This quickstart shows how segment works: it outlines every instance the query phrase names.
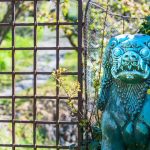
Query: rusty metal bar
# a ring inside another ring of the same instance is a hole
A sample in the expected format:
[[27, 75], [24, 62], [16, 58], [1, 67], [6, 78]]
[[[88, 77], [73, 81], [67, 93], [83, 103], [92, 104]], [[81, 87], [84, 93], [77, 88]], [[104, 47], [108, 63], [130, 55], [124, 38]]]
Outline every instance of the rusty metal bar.
[[15, 150], [15, 145], [14, 147], [15, 143], [15, 123], [14, 121], [15, 117], [15, 23], [14, 25], [15, 21], [15, 2], [16, 1], [12, 0], [12, 150]]
[[[37, 22], [37, 26], [47, 26], [51, 25], [52, 26], [57, 25], [57, 22], [45, 23], [43, 23]], [[15, 23], [15, 26], [34, 26], [34, 23]], [[63, 25], [78, 25], [77, 21], [76, 24], [74, 21], [73, 23], [71, 22], [61, 22], [58, 24]], [[0, 26], [12, 26], [12, 24], [10, 23], [0, 23]]]
[[[55, 50], [58, 48], [56, 47], [37, 47], [37, 50]], [[78, 47], [59, 47], [59, 50], [78, 50]], [[15, 50], [34, 50], [34, 47], [16, 47]], [[12, 50], [12, 48], [10, 47], [6, 48], [0, 47], [0, 50]]]
[[[34, 72], [15, 72], [15, 74], [18, 75], [27, 75], [34, 74]], [[65, 72], [63, 73], [61, 74], [63, 75], [78, 75], [78, 72]], [[36, 72], [37, 75], [50, 75], [53, 73], [51, 72]], [[0, 74], [8, 75], [14, 73], [14, 72], [0, 72]]]
[[[56, 148], [56, 146], [46, 145], [48, 146], [38, 145], [30, 145], [32, 144], [26, 145], [22, 145], [16, 144], [13, 146], [23, 148], [35, 148], [33, 147], [40, 148]], [[11, 147], [14, 145], [10, 144], [0, 144], [0, 147]], [[67, 146], [58, 146], [59, 149], [67, 149], [67, 150], [71, 147]], [[73, 148], [78, 148], [76, 146]]]
[[[78, 118], [79, 122], [81, 121], [82, 117], [81, 115], [83, 115], [83, 101], [82, 97], [83, 83], [82, 84], [83, 80], [82, 76], [83, 74], [83, 66], [82, 62], [83, 64], [82, 59], [82, 23], [83, 15], [82, 4], [82, 0], [78, 0], [78, 80], [80, 84], [81, 91], [79, 92], [78, 93], [78, 98], [79, 96], [78, 103]], [[82, 140], [82, 135], [79, 125], [78, 126], [78, 150], [80, 150], [80, 148]]]
[[37, 83], [36, 81], [37, 75], [36, 71], [37, 73], [36, 67], [37, 67], [36, 63], [37, 51], [37, 0], [34, 0], [34, 63], [33, 61], [34, 65], [33, 69], [34, 73], [34, 92], [33, 90], [34, 95], [33, 110], [33, 119], [34, 123], [33, 124], [33, 138], [34, 150], [35, 150], [37, 149], [36, 144], [36, 121], [35, 123], [36, 117], [36, 102], [37, 98], [36, 100], [37, 96], [36, 98], [37, 91], [36, 89]]
[[[17, 123], [21, 123], [19, 124], [24, 123], [32, 123], [36, 122], [36, 124], [55, 124], [58, 122], [56, 121], [40, 121], [34, 120], [36, 121], [28, 120], [15, 120], [14, 118], [14, 122]], [[63, 124], [67, 125], [65, 124], [71, 125], [75, 125], [79, 122], [70, 122], [64, 121], [60, 121], [59, 124]], [[11, 120], [0, 120], [0, 123], [10, 123], [13, 121]]]
[[[37, 99], [56, 99], [58, 97], [60, 99], [67, 99], [70, 97], [64, 96], [36, 96]], [[14, 96], [15, 99], [20, 99], [18, 98], [23, 99], [27, 99], [34, 98], [34, 96]], [[0, 100], [4, 98], [12, 98], [12, 96], [0, 96]], [[71, 99], [75, 100], [73, 99], [78, 99], [78, 97], [74, 97]]]
[[[59, 17], [60, 13], [59, 15], [60, 0], [57, 0], [56, 5], [56, 22], [57, 20], [56, 29], [56, 48], [57, 46], [56, 53], [56, 69], [59, 69], [59, 24], [60, 26], [59, 21]], [[59, 88], [60, 87], [56, 86], [56, 98], [57, 96], [56, 101], [56, 121], [57, 119], [56, 128], [56, 142], [57, 150], [59, 150], [58, 145], [59, 147]], [[59, 83], [56, 79], [56, 85], [60, 84]]]

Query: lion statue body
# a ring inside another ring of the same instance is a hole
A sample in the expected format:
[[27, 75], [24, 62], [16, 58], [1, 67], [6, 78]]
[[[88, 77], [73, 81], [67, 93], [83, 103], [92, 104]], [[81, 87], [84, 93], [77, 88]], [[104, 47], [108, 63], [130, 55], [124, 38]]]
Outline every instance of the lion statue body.
[[101, 83], [101, 88], [98, 103], [98, 108], [103, 111], [102, 116], [101, 129], [102, 127], [102, 150], [150, 150], [150, 95], [147, 94], [147, 90], [149, 89], [150, 85], [150, 36], [141, 34], [130, 35], [128, 34], [124, 34], [115, 37], [111, 39], [105, 51], [103, 59], [103, 77]]

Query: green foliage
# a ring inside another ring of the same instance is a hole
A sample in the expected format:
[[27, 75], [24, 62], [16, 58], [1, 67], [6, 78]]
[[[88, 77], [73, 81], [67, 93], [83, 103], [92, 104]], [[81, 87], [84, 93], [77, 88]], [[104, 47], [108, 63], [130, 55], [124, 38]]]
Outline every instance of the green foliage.
[[1, 99], [0, 104], [1, 105], [5, 105], [9, 107], [10, 107], [10, 101], [7, 99]]
[[100, 150], [100, 141], [93, 140], [89, 143], [88, 150]]
[[149, 10], [150, 6], [150, 2], [146, 0], [139, 0], [141, 1], [135, 0], [114, 0], [116, 1], [112, 0], [92, 0], [100, 4], [105, 7], [107, 7], [107, 1], [111, 7], [109, 9], [116, 14], [120, 14], [128, 16], [140, 18], [141, 17], [146, 16], [150, 13]]
[[40, 125], [39, 127], [38, 125], [38, 129], [36, 133], [36, 137], [39, 145], [40, 144], [45, 145], [43, 144], [48, 145], [53, 145], [56, 143], [53, 141], [49, 141], [47, 133], [48, 133], [48, 132], [44, 126]]
[[141, 25], [140, 30], [139, 28], [139, 33], [150, 35], [150, 16], [147, 16], [144, 20], [144, 21]]
[[[2, 124], [1, 122], [0, 127], [0, 143], [3, 144], [7, 144], [5, 143], [10, 144], [12, 140], [11, 138], [12, 136], [11, 137], [12, 127], [11, 129], [12, 125], [10, 123], [8, 124], [4, 123], [6, 124]], [[10, 149], [6, 147], [5, 148], [1, 148], [0, 146], [0, 150], [10, 150]]]
[[74, 0], [70, 1], [72, 0], [64, 0], [63, 4], [62, 5], [62, 9], [63, 7], [62, 12], [65, 19], [66, 20], [72, 22], [76, 22], [78, 19], [78, 13], [77, 6], [78, 8], [78, 3]]
[[76, 144], [73, 144], [69, 146], [69, 150], [77, 150], [75, 149], [76, 145]]
[[81, 128], [82, 127], [87, 127], [89, 122], [87, 119], [82, 119], [79, 124]]
[[16, 133], [15, 131], [16, 139], [16, 143], [23, 144], [31, 144], [32, 143], [33, 133], [33, 125], [31, 124], [26, 124], [28, 125], [22, 124], [17, 124], [16, 127]]
[[10, 70], [11, 66], [11, 51], [6, 51], [2, 50], [4, 51], [0, 51], [0, 71], [3, 71]]
[[[145, 0], [138, 1], [134, 0], [120, 0], [116, 1], [110, 0], [93, 0], [91, 1], [96, 2], [102, 6], [106, 9], [107, 7], [107, 2], [109, 5], [108, 10], [113, 13], [116, 14], [122, 15], [128, 17], [128, 20], [127, 17], [124, 21], [124, 33], [129, 33], [134, 34], [138, 31], [136, 29], [138, 28], [141, 22], [143, 17], [148, 16], [150, 15], [150, 10], [149, 12], [150, 6], [150, 2]], [[120, 21], [120, 17], [109, 15], [107, 15], [107, 21], [110, 25], [109, 29], [105, 32], [100, 32], [103, 30], [106, 13], [101, 10], [102, 9], [97, 9], [92, 7], [91, 9], [90, 7], [90, 17], [89, 17], [91, 22], [90, 23], [89, 29], [94, 32], [95, 31], [101, 38], [104, 34], [106, 37], [108, 33], [110, 35], [113, 30], [112, 31], [110, 30], [114, 28], [118, 31], [118, 33], [122, 34], [123, 27], [122, 26], [122, 22]], [[133, 19], [130, 19], [135, 17], [137, 19], [131, 20]], [[100, 42], [102, 41], [98, 42], [98, 40], [97, 39], [97, 43], [102, 43]]]
[[0, 22], [3, 20], [4, 16], [6, 13], [8, 9], [7, 5], [9, 4], [5, 3], [2, 3], [1, 1], [0, 6]]
[[[32, 144], [33, 140], [33, 125], [31, 124], [26, 125], [22, 124], [17, 124], [15, 128], [16, 143], [21, 144]], [[11, 144], [12, 142], [12, 127], [11, 123], [5, 123], [3, 124], [4, 125], [0, 124], [1, 128], [0, 133], [0, 143], [3, 144]], [[41, 126], [42, 127], [39, 127], [36, 133], [37, 133], [36, 136], [37, 141], [40, 141], [40, 144], [54, 144], [54, 141], [48, 141], [47, 134], [47, 132], [45, 128]], [[0, 148], [0, 150], [10, 150], [9, 148], [5, 147], [6, 148], [2, 147], [4, 148]], [[28, 148], [24, 148], [24, 150], [29, 150]]]
[[[82, 146], [82, 150], [86, 150], [88, 145], [88, 150], [100, 150], [101, 148], [101, 143], [102, 135], [101, 128], [100, 124], [97, 124], [93, 125], [91, 124], [85, 127], [87, 128], [87, 127], [91, 129], [87, 131], [86, 130], [84, 131], [83, 129], [83, 133], [89, 138], [85, 138], [85, 139], [82, 144], [83, 144]], [[93, 134], [89, 137], [88, 133], [89, 135], [89, 133]], [[81, 128], [83, 125], [80, 124]], [[86, 121], [89, 123], [89, 120]]]
[[[33, 59], [32, 61], [33, 55], [33, 50], [30, 51], [26, 50], [18, 50], [20, 51], [16, 51], [15, 57], [17, 70], [20, 70], [32, 65], [33, 63]], [[16, 47], [29, 47], [29, 46], [33, 47], [33, 38], [31, 28], [19, 28], [21, 29], [17, 30], [16, 43]], [[4, 72], [5, 71], [11, 71], [12, 59], [12, 53], [11, 51], [1, 50], [0, 53], [0, 71]], [[2, 43], [1, 47], [7, 47], [11, 46], [11, 32], [8, 32], [8, 33], [5, 39]], [[38, 28], [38, 40], [42, 38], [43, 32], [43, 28]]]
[[[5, 38], [0, 45], [2, 47], [11, 47], [12, 45], [12, 34], [10, 30], [9, 30]], [[3, 29], [3, 28], [2, 27], [2, 29]]]
[[76, 51], [72, 52], [70, 54], [70, 52], [65, 54], [64, 59], [64, 61], [61, 67], [63, 68], [67, 68], [65, 69], [72, 71], [77, 71], [77, 66], [78, 64], [77, 59], [78, 55], [77, 57], [77, 52]]
[[101, 125], [97, 124], [95, 125], [90, 126], [92, 127], [92, 129], [93, 135], [95, 140], [100, 141], [102, 137]]

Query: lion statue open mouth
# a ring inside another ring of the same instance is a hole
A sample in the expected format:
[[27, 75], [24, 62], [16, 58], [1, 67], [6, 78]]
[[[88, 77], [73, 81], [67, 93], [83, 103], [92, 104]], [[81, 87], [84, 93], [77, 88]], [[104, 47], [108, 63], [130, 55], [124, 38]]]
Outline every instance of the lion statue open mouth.
[[[140, 41], [138, 40], [140, 35], [138, 35], [133, 38], [130, 35], [130, 39], [123, 41], [120, 43], [116, 40], [112, 41], [112, 47], [116, 45], [114, 44], [117, 44], [112, 51], [113, 65], [111, 69], [111, 72], [113, 76], [115, 79], [119, 79], [126, 82], [132, 83], [136, 83], [144, 80], [148, 78], [149, 76], [150, 71], [149, 69], [150, 51], [148, 47], [144, 41], [142, 41], [142, 38]], [[121, 36], [120, 36], [117, 38], [121, 38]]]
[[150, 86], [150, 36], [141, 34], [131, 35], [120, 35], [111, 39], [105, 51], [103, 59], [103, 67], [104, 71], [102, 80], [100, 93], [98, 103], [98, 108], [103, 111], [102, 120], [102, 150], [150, 150], [150, 97], [147, 93], [147, 91]]

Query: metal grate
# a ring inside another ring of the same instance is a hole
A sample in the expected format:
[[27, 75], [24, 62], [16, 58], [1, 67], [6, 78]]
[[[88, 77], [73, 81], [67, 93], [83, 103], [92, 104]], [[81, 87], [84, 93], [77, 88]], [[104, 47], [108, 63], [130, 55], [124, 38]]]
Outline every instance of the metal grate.
[[[27, 148], [37, 150], [44, 148], [47, 149], [51, 148], [54, 149], [69, 149], [69, 146], [63, 146], [59, 144], [59, 139], [60, 135], [59, 130], [60, 125], [77, 125], [79, 127], [80, 115], [78, 117], [78, 121], [74, 122], [68, 121], [69, 122], [63, 121], [59, 121], [59, 103], [61, 99], [67, 99], [67, 97], [63, 97], [59, 96], [59, 87], [56, 87], [56, 95], [54, 96], [47, 96], [41, 95], [40, 97], [37, 93], [37, 75], [49, 75], [53, 72], [49, 72], [49, 70], [42, 72], [37, 71], [37, 54], [38, 50], [55, 50], [56, 52], [56, 69], [58, 69], [60, 64], [60, 59], [59, 55], [62, 49], [63, 50], [77, 50], [78, 54], [78, 71], [76, 72], [67, 72], [63, 75], [69, 76], [67, 75], [73, 75], [77, 76], [77, 77], [82, 89], [82, 77], [83, 73], [82, 68], [82, 50], [83, 52], [82, 43], [82, 0], [77, 0], [78, 4], [78, 21], [76, 22], [60, 22], [59, 15], [60, 17], [60, 0], [56, 0], [56, 22], [52, 22], [48, 23], [48, 22], [41, 23], [37, 22], [37, 5], [38, 1], [36, 0], [23, 0], [26, 1], [30, 1], [34, 2], [34, 22], [32, 23], [22, 23], [16, 22], [15, 13], [15, 4], [16, 0], [0, 0], [0, 2], [11, 2], [11, 9], [12, 9], [11, 13], [12, 21], [9, 23], [0, 23], [0, 27], [7, 27], [7, 26], [11, 27], [12, 31], [12, 46], [10, 47], [6, 47], [0, 48], [0, 50], [10, 50], [12, 53], [12, 71], [10, 72], [0, 72], [0, 75], [12, 75], [12, 95], [4, 96], [0, 96], [0, 99], [7, 98], [12, 99], [12, 119], [10, 120], [0, 120], [0, 123], [11, 123], [12, 125], [12, 143], [10, 144], [1, 144], [0, 142], [0, 149], [2, 149], [8, 147], [12, 148], [12, 150], [14, 150], [17, 148]], [[37, 103], [37, 99], [55, 99], [56, 101], [56, 121], [38, 121], [36, 115], [37, 110], [36, 109]], [[51, 25], [56, 26], [56, 46], [54, 47], [38, 47], [37, 44], [37, 27], [40, 26], [53, 26]], [[41, 124], [52, 124], [56, 126], [56, 143], [53, 145], [38, 145], [37, 142], [36, 138], [37, 126]], [[27, 72], [22, 72], [24, 71], [19, 72], [15, 71], [15, 52], [21, 50], [33, 50], [34, 54], [33, 71]], [[78, 46], [76, 47], [60, 47], [60, 42], [59, 38], [60, 32], [60, 26], [62, 26], [63, 25], [67, 26], [69, 25], [73, 25], [78, 26]], [[17, 120], [15, 117], [15, 100], [19, 98], [24, 99], [28, 99], [32, 98], [33, 100], [33, 119], [31, 120]], [[34, 27], [34, 47], [16, 47], [15, 43], [16, 39], [16, 35], [15, 31], [16, 27], [21, 27], [19, 26], [28, 27], [26, 26], [32, 27], [30, 26]], [[29, 96], [16, 96], [15, 89], [15, 82], [16, 84], [15, 76], [18, 75], [33, 75], [34, 77], [33, 82], [34, 80], [33, 87], [33, 95]], [[21, 124], [26, 124], [33, 124], [33, 144], [26, 145], [22, 144], [16, 144], [16, 137], [15, 133], [16, 125]], [[81, 113], [82, 111], [82, 90], [78, 93], [78, 97], [73, 98], [78, 100], [78, 109]], [[82, 135], [81, 134], [79, 128], [78, 130], [78, 144], [75, 149], [80, 149], [80, 144], [82, 139]]]

